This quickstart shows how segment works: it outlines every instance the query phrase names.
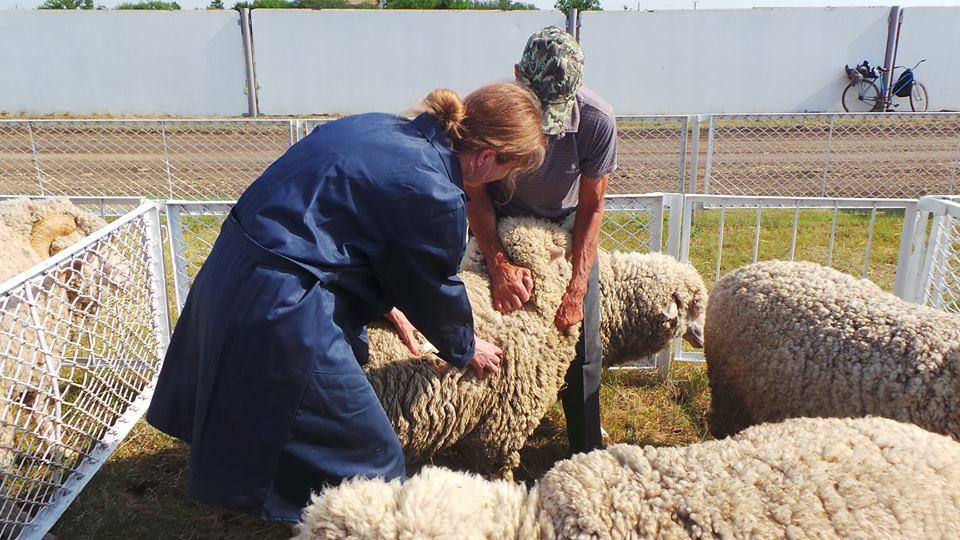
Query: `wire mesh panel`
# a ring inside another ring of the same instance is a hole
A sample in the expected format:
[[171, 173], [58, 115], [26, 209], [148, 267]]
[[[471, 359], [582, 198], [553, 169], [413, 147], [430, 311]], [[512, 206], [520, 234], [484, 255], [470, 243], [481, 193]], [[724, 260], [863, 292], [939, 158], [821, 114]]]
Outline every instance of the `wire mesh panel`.
[[677, 191], [678, 185], [682, 185], [684, 173], [687, 123], [687, 116], [631, 116], [617, 118], [618, 142], [617, 169], [611, 176], [608, 191], [612, 194], [621, 194]]
[[217, 202], [205, 202], [171, 201], [166, 204], [167, 216], [170, 229], [169, 236], [175, 287], [176, 311], [177, 315], [184, 305], [189, 289], [201, 266], [208, 256], [219, 233], [223, 222], [233, 205], [233, 201]]
[[132, 196], [154, 198], [234, 198], [298, 138], [291, 120], [217, 120], [111, 121], [107, 120], [61, 121], [0, 121], [0, 193], [75, 196]]
[[[853, 275], [867, 277], [886, 290], [894, 291], [898, 264], [905, 244], [910, 245], [910, 233], [905, 234], [906, 226], [916, 218], [916, 201], [907, 199], [847, 199], [711, 196], [685, 196], [684, 218], [680, 256], [697, 268], [709, 289], [728, 272], [751, 263], [764, 260], [799, 260], [816, 262]], [[682, 359], [702, 360], [702, 354], [683, 354]]]
[[925, 259], [918, 281], [916, 300], [926, 305], [954, 313], [960, 313], [960, 203], [954, 200], [939, 198], [923, 198], [920, 203], [920, 207], [925, 213], [921, 219], [921, 224], [926, 226], [929, 216], [933, 218], [930, 227], [930, 235], [925, 251], [919, 255]]
[[144, 411], [166, 346], [168, 330], [159, 235], [159, 216], [155, 205], [146, 204], [39, 265], [0, 285], [0, 516], [0, 538], [39, 538], [48, 530]]
[[960, 160], [960, 114], [893, 114], [725, 115], [713, 115], [709, 120], [704, 192], [714, 194], [813, 197], [915, 198], [931, 193], [956, 193]]

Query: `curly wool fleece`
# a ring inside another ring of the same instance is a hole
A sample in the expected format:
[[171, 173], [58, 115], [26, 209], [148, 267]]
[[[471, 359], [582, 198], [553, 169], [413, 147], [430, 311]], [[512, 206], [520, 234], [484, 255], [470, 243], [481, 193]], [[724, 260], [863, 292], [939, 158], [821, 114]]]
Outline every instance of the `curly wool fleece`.
[[871, 283], [813, 263], [770, 261], [739, 268], [719, 281], [711, 293], [707, 315], [705, 351], [712, 394], [711, 431], [719, 438], [753, 424], [805, 416], [854, 416], [877, 415], [910, 422], [934, 432], [960, 438], [960, 316], [904, 301]]
[[504, 481], [487, 482], [474, 475], [430, 468], [405, 483], [355, 479], [315, 496], [296, 529], [296, 540], [348, 538], [544, 538], [669, 538], [956, 538], [960, 533], [960, 444], [946, 437], [931, 433], [912, 425], [881, 418], [854, 419], [796, 419], [753, 427], [732, 438], [677, 448], [659, 448], [618, 445], [558, 462], [532, 490]]
[[[570, 244], [569, 234], [556, 224], [533, 218], [506, 218], [499, 222], [500, 241], [515, 263], [531, 269], [536, 286], [530, 303], [519, 311], [503, 315], [492, 308], [488, 279], [482, 256], [474, 243], [469, 246], [460, 272], [471, 300], [478, 334], [502, 346], [505, 360], [500, 374], [479, 381], [470, 374], [448, 367], [432, 354], [410, 359], [410, 354], [387, 324], [374, 325], [369, 329], [370, 361], [365, 370], [397, 432], [409, 463], [421, 463], [456, 444], [470, 470], [483, 473], [507, 473], [519, 464], [519, 451], [554, 401], [570, 362], [574, 359], [577, 331], [562, 335], [554, 327], [554, 317], [571, 275], [571, 266], [564, 256]], [[656, 353], [686, 331], [701, 328], [707, 291], [695, 269], [660, 254], [601, 254], [602, 323], [601, 336], [606, 360], [615, 363]]]

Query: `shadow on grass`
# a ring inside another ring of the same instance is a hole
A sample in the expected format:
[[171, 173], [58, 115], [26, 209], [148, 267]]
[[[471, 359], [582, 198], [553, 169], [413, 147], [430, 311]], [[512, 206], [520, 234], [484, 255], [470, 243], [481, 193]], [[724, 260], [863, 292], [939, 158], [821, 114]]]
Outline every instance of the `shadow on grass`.
[[191, 500], [187, 493], [188, 471], [188, 447], [155, 431], [141, 422], [131, 438], [139, 441], [140, 445], [132, 449], [129, 438], [118, 452], [94, 477], [51, 532], [62, 539], [112, 539], [129, 538], [172, 539], [278, 539], [291, 537], [290, 525], [264, 523], [241, 514], [219, 510]]

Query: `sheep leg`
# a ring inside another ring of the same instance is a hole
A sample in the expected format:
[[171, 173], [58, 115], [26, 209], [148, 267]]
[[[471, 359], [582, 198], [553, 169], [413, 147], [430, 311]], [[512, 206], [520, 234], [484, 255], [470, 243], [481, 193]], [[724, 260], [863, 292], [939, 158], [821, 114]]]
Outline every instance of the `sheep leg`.
[[710, 382], [711, 394], [711, 404], [708, 421], [710, 433], [718, 439], [733, 435], [754, 424], [754, 422], [743, 401], [732, 385], [713, 378]]

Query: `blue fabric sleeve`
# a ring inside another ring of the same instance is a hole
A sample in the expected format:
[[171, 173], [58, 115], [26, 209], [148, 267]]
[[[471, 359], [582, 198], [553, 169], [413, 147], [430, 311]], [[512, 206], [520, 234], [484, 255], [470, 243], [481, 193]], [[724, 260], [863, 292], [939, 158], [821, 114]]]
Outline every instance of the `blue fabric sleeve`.
[[393, 232], [392, 240], [378, 264], [377, 275], [388, 297], [407, 317], [410, 321], [438, 350], [442, 359], [462, 369], [473, 358], [475, 348], [472, 310], [464, 285], [457, 275], [465, 244], [465, 209], [461, 207], [424, 217], [422, 213], [411, 217], [416, 223]]

